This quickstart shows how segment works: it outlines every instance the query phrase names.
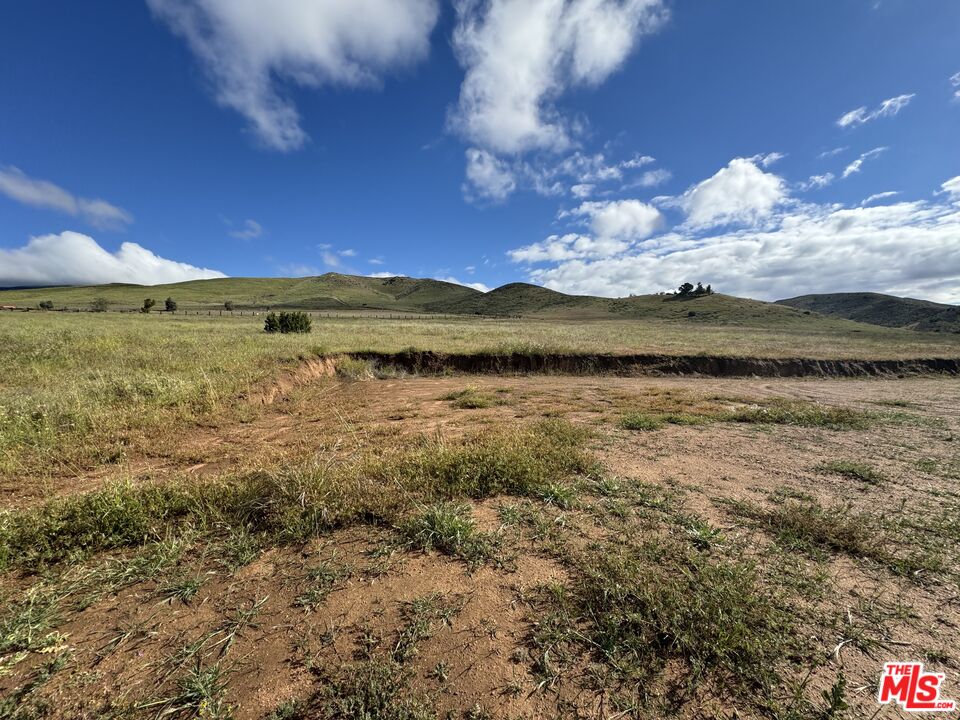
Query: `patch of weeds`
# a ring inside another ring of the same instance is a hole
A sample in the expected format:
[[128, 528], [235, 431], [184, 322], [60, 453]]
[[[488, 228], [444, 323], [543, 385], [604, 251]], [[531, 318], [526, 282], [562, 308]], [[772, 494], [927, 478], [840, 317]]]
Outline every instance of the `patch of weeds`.
[[262, 540], [246, 528], [241, 527], [230, 531], [222, 543], [222, 562], [230, 571], [234, 572], [256, 560], [262, 550]]
[[684, 516], [680, 518], [680, 523], [691, 543], [698, 549], [705, 550], [723, 543], [724, 539], [723, 535], [720, 529], [712, 526], [709, 522], [694, 516]]
[[928, 474], [935, 475], [948, 479], [960, 479], [960, 461], [946, 462], [931, 458], [922, 458], [916, 462], [917, 469]]
[[873, 404], [886, 407], [907, 408], [917, 407], [916, 404], [905, 400], [891, 399], [893, 400], [878, 400], [872, 401]]
[[322, 562], [309, 570], [307, 579], [311, 586], [307, 590], [296, 598], [295, 605], [315, 611], [326, 600], [336, 583], [349, 575], [349, 568], [337, 563], [332, 560]]
[[407, 662], [419, 653], [418, 644], [432, 637], [438, 624], [448, 624], [460, 609], [445, 602], [444, 597], [436, 593], [417, 598], [410, 602], [404, 604], [401, 614], [403, 624], [399, 630], [397, 639], [391, 651], [391, 659], [398, 663]]
[[849, 504], [824, 507], [815, 501], [787, 501], [772, 507], [763, 507], [735, 501], [724, 501], [725, 505], [736, 515], [752, 520], [771, 534], [784, 547], [814, 554], [824, 551], [842, 553], [858, 558], [870, 560], [884, 566], [893, 573], [918, 581], [927, 575], [943, 573], [944, 561], [939, 549], [928, 543], [922, 543], [907, 533], [901, 533], [893, 539], [885, 531], [895, 526], [881, 517], [853, 511]]
[[620, 426], [625, 429], [635, 431], [651, 431], [661, 429], [665, 423], [661, 418], [648, 414], [640, 412], [632, 412], [624, 415], [621, 419]]
[[947, 424], [943, 417], [933, 417], [925, 416], [904, 412], [887, 412], [880, 415], [881, 419], [888, 424], [909, 427], [913, 427], [937, 429], [945, 429]]
[[849, 460], [837, 460], [824, 463], [816, 468], [821, 471], [840, 475], [860, 481], [872, 485], [877, 485], [886, 480], [886, 477], [876, 469], [865, 463]]
[[302, 700], [290, 700], [284, 702], [275, 709], [267, 718], [267, 720], [307, 720], [308, 716], [308, 707]]
[[351, 668], [321, 690], [314, 702], [317, 716], [324, 720], [437, 720], [437, 715], [424, 698], [419, 697], [410, 685], [410, 676], [399, 664], [387, 661], [371, 661]]
[[573, 487], [569, 485], [557, 483], [551, 483], [542, 488], [538, 496], [547, 503], [563, 509], [569, 509], [575, 504], [577, 495]]
[[181, 577], [173, 579], [161, 587], [160, 593], [163, 598], [171, 602], [175, 600], [178, 600], [184, 603], [189, 603], [197, 593], [203, 584], [203, 578], [199, 576], [192, 577]]
[[229, 720], [233, 717], [232, 710], [225, 700], [227, 685], [227, 673], [218, 662], [203, 668], [199, 661], [177, 681], [178, 693], [171, 697], [141, 706], [141, 709], [160, 707], [158, 717], [167, 718], [181, 718], [185, 719], [200, 718], [204, 720]]
[[9, 605], [0, 624], [0, 656], [12, 653], [45, 651], [60, 644], [64, 638], [52, 629], [60, 619], [59, 602], [53, 592], [42, 588], [31, 588], [22, 600]]
[[411, 546], [422, 551], [436, 550], [442, 553], [460, 558], [472, 564], [479, 564], [492, 557], [494, 550], [493, 539], [477, 530], [469, 506], [449, 503], [440, 503], [425, 508], [402, 524], [399, 529]]
[[848, 408], [824, 405], [816, 403], [778, 398], [772, 398], [761, 403], [727, 411], [719, 415], [718, 419], [728, 422], [780, 425], [791, 425], [803, 427], [818, 427], [835, 430], [855, 430], [869, 427], [873, 418], [872, 414]]
[[35, 571], [55, 562], [76, 561], [95, 552], [142, 545], [188, 527], [227, 537], [223, 545], [226, 565], [234, 570], [255, 559], [263, 544], [273, 542], [301, 542], [336, 528], [359, 523], [395, 524], [419, 505], [466, 498], [483, 498], [506, 494], [535, 497], [548, 485], [595, 472], [594, 464], [581, 449], [587, 433], [560, 420], [494, 431], [452, 442], [425, 437], [397, 448], [380, 448], [341, 466], [316, 460], [297, 466], [249, 472], [211, 480], [185, 478], [163, 484], [115, 485], [83, 495], [55, 500], [37, 508], [0, 512], [0, 569], [9, 565]]
[[4, 720], [35, 720], [51, 715], [51, 709], [46, 702], [38, 703], [31, 701], [31, 697], [35, 691], [43, 687], [52, 677], [66, 666], [70, 657], [70, 651], [65, 651], [41, 665], [32, 679], [24, 685], [13, 689], [0, 699], [0, 717]]
[[504, 400], [482, 392], [477, 388], [473, 387], [469, 387], [462, 390], [449, 393], [441, 397], [441, 400], [450, 401], [453, 407], [459, 409], [481, 409], [503, 404]]
[[[706, 680], [724, 683], [747, 700], [764, 696], [778, 681], [777, 669], [791, 648], [791, 614], [763, 582], [752, 564], [696, 550], [688, 544], [668, 540], [640, 545], [601, 544], [576, 561], [578, 573], [571, 587], [554, 590], [544, 605], [554, 611], [538, 628], [535, 641], [540, 651], [539, 670], [545, 675], [559, 672], [557, 666], [569, 646], [591, 650], [605, 667], [611, 679], [619, 679], [625, 688], [646, 686], [676, 663], [682, 664], [683, 672], [669, 672], [670, 696], [677, 699]], [[643, 696], [636, 699], [641, 705], [650, 699]]]
[[344, 354], [336, 359], [336, 373], [339, 377], [351, 380], [369, 380], [375, 377], [376, 370], [372, 361], [355, 358]]

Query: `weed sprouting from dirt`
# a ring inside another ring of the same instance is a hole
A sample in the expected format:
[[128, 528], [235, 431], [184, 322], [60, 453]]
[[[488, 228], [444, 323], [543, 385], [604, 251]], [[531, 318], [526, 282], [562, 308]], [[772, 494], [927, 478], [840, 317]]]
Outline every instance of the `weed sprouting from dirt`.
[[464, 560], [471, 564], [479, 564], [490, 558], [495, 550], [495, 539], [477, 530], [469, 506], [444, 502], [426, 507], [402, 523], [399, 528], [409, 545], [422, 551], [435, 550]]
[[[790, 647], [791, 618], [781, 599], [765, 588], [753, 564], [699, 550], [685, 543], [669, 539], [634, 545], [602, 543], [575, 561], [578, 572], [571, 586], [550, 594], [543, 607], [548, 614], [539, 624], [535, 636], [541, 672], [562, 659], [571, 648], [589, 649], [607, 669], [609, 680], [624, 689], [647, 687], [673, 663], [681, 663], [684, 670], [671, 680], [672, 692], [684, 695], [706, 681], [725, 683], [748, 696], [763, 696], [778, 680], [777, 670]], [[640, 706], [651, 701], [638, 689]]]
[[877, 485], [885, 481], [886, 477], [880, 472], [868, 464], [861, 462], [849, 460], [834, 460], [822, 464], [816, 469], [826, 472], [836, 474], [863, 482], [872, 485]]
[[636, 431], [649, 431], [661, 429], [665, 423], [662, 419], [645, 413], [637, 412], [633, 412], [625, 415], [621, 420], [621, 425], [624, 429]]
[[419, 644], [433, 636], [438, 624], [449, 624], [451, 620], [460, 610], [457, 606], [448, 602], [444, 597], [438, 594], [428, 594], [403, 605], [401, 615], [403, 623], [398, 631], [398, 637], [391, 650], [391, 657], [395, 662], [402, 663], [414, 658], [419, 652]]
[[719, 422], [820, 427], [833, 430], [853, 430], [867, 428], [875, 419], [873, 415], [857, 410], [777, 397], [753, 401], [731, 398], [700, 398], [673, 391], [655, 393], [651, 391], [641, 398], [645, 409], [632, 410], [621, 416], [620, 425], [625, 429], [641, 431], [657, 430], [669, 425], [698, 425], [710, 422]]
[[462, 390], [449, 393], [441, 397], [442, 400], [449, 401], [455, 409], [481, 409], [503, 404], [505, 401], [501, 398], [481, 391], [475, 387], [469, 387]]

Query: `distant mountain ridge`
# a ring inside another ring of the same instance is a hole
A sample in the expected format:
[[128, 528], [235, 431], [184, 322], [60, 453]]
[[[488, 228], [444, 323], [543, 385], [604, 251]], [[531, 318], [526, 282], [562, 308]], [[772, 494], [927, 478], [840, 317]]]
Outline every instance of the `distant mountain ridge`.
[[[446, 281], [398, 276], [383, 278], [330, 273], [302, 278], [224, 278], [151, 286], [123, 284], [0, 290], [0, 304], [36, 308], [40, 301], [52, 301], [55, 308], [86, 309], [98, 297], [107, 300], [112, 309], [137, 309], [147, 297], [157, 300], [159, 310], [167, 296], [176, 300], [179, 310], [217, 310], [229, 301], [237, 309], [296, 308], [315, 311], [346, 312], [361, 311], [499, 317], [531, 317], [562, 320], [597, 320], [626, 319], [785, 329], [825, 329], [857, 331], [857, 322], [944, 331], [960, 326], [960, 308], [866, 293], [831, 296], [809, 296], [772, 303], [720, 294], [685, 296], [659, 294], [612, 298], [566, 294], [528, 283], [511, 283], [485, 293]], [[875, 311], [863, 312], [864, 298], [876, 298]], [[823, 298], [850, 297], [857, 301], [823, 303]]]
[[870, 324], [932, 332], [960, 332], [960, 306], [951, 305], [910, 298], [906, 298], [876, 293], [851, 293], [813, 294], [776, 301], [779, 304], [832, 317], [842, 318]]

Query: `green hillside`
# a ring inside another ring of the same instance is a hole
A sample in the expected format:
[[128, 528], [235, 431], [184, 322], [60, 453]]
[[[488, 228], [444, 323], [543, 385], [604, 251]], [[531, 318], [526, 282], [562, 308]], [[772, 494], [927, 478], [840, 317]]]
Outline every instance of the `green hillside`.
[[936, 332], [960, 332], [960, 307], [915, 299], [898, 297], [875, 293], [835, 293], [808, 295], [777, 301], [781, 305], [818, 313], [825, 316], [843, 318], [876, 325]]
[[51, 300], [57, 308], [65, 307], [86, 309], [97, 298], [106, 298], [114, 309], [139, 307], [146, 297], [155, 298], [161, 306], [165, 298], [172, 297], [181, 309], [219, 308], [229, 300], [238, 308], [294, 307], [317, 310], [375, 310], [425, 312], [427, 306], [452, 304], [481, 293], [473, 289], [450, 283], [429, 279], [416, 279], [404, 277], [374, 278], [328, 273], [321, 276], [302, 278], [232, 278], [192, 281], [173, 284], [150, 286], [123, 284], [0, 291], [0, 305], [35, 307], [40, 301]]
[[490, 317], [529, 317], [547, 320], [631, 320], [674, 321], [695, 326], [708, 324], [807, 331], [857, 332], [861, 322], [916, 329], [946, 331], [960, 329], [960, 308], [868, 293], [812, 296], [771, 303], [719, 294], [695, 296], [651, 295], [611, 298], [566, 294], [527, 283], [511, 283], [486, 293], [442, 281], [404, 277], [376, 278], [329, 273], [321, 276], [302, 278], [226, 278], [153, 286], [117, 284], [95, 286], [0, 290], [0, 304], [34, 308], [42, 301], [52, 301], [55, 308], [88, 309], [96, 298], [105, 298], [113, 310], [139, 308], [146, 297], [156, 299], [160, 310], [164, 299], [171, 296], [182, 310], [218, 309], [230, 300], [236, 309], [293, 308], [326, 311], [366, 311], [449, 314]]

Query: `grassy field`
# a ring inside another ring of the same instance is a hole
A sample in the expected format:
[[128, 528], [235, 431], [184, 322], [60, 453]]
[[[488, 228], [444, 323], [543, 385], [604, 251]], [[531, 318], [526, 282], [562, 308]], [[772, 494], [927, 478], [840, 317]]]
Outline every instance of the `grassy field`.
[[512, 376], [336, 377], [284, 388], [272, 405], [250, 400], [321, 354], [413, 348], [448, 352], [651, 353], [877, 358], [960, 355], [953, 337], [853, 325], [775, 330], [686, 321], [316, 318], [311, 335], [266, 335], [260, 317], [29, 312], [0, 315], [0, 648], [0, 718], [380, 718], [384, 720], [515, 717], [731, 717], [789, 720], [870, 716], [880, 659], [894, 650], [938, 669], [956, 667], [958, 551], [957, 382], [948, 378], [829, 380]]
[[237, 395], [311, 356], [363, 350], [393, 352], [410, 348], [447, 352], [620, 353], [714, 354], [772, 357], [862, 358], [953, 357], [960, 355], [960, 338], [863, 326], [855, 333], [772, 330], [662, 322], [441, 319], [419, 320], [379, 320], [363, 317], [316, 320], [311, 335], [267, 335], [262, 332], [262, 318], [80, 313], [0, 313], [0, 361], [5, 369], [0, 382], [0, 473], [13, 474], [29, 466], [65, 463], [120, 453], [126, 433], [206, 419], [231, 417], [251, 408], [236, 404]]

